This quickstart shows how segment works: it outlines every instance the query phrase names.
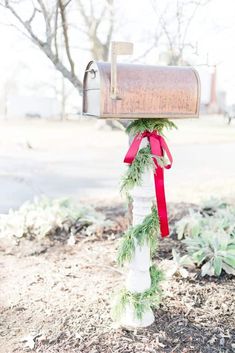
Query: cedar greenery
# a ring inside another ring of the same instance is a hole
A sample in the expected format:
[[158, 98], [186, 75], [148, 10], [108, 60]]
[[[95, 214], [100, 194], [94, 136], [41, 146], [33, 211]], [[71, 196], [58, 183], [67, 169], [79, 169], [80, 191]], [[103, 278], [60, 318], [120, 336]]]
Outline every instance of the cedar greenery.
[[128, 125], [126, 129], [126, 132], [131, 135], [134, 136], [145, 131], [147, 131], [151, 132], [155, 130], [161, 135], [163, 134], [163, 129], [165, 129], [169, 130], [174, 128], [177, 129], [177, 127], [173, 122], [168, 119], [162, 118], [158, 118], [160, 119], [141, 119], [135, 120]]
[[125, 310], [127, 304], [133, 305], [136, 315], [137, 319], [142, 319], [144, 312], [151, 307], [158, 307], [160, 303], [162, 296], [162, 292], [160, 284], [164, 279], [164, 275], [162, 271], [154, 265], [150, 266], [151, 287], [143, 293], [132, 293], [124, 289], [119, 293], [116, 304], [113, 308], [112, 313], [113, 318], [118, 321]]
[[[154, 156], [151, 152], [150, 146], [148, 146], [140, 149], [136, 157], [131, 165], [130, 165], [122, 178], [120, 187], [121, 193], [125, 195], [129, 200], [131, 199], [130, 192], [135, 186], [140, 186], [142, 182], [142, 176], [144, 171], [152, 169], [154, 174], [155, 169], [154, 158], [157, 158], [158, 165], [163, 166], [169, 162], [163, 157], [158, 157]], [[132, 135], [136, 135], [145, 131], [151, 131], [157, 130], [161, 135], [164, 128], [169, 129], [176, 128], [176, 125], [171, 121], [167, 119], [141, 119], [135, 120], [129, 124], [130, 125], [126, 128], [126, 132]]]
[[[146, 241], [150, 247], [151, 255], [152, 257], [157, 248], [157, 235], [159, 232], [159, 222], [158, 213], [156, 207], [154, 206], [151, 213], [145, 217], [142, 223], [132, 227], [123, 235], [118, 252], [118, 258], [117, 260], [120, 266], [123, 266], [126, 262], [130, 262], [134, 255], [136, 245], [143, 245]], [[113, 309], [113, 318], [118, 320], [128, 304], [133, 306], [137, 318], [141, 319], [145, 311], [152, 307], [157, 307], [161, 300], [161, 294], [160, 283], [163, 278], [163, 273], [155, 266], [151, 266], [150, 269], [151, 283], [151, 287], [143, 293], [133, 293], [123, 289], [118, 296], [117, 301]], [[121, 191], [130, 199], [130, 191], [136, 186], [141, 186], [143, 173], [147, 170], [153, 170], [155, 173], [155, 167], [154, 158], [156, 158], [159, 165], [163, 166], [166, 162], [164, 157], [160, 158], [152, 155], [149, 144], [147, 147], [144, 147], [139, 150], [132, 164], [128, 168], [121, 182]], [[176, 128], [174, 123], [167, 119], [139, 119], [130, 123], [126, 130], [127, 133], [134, 136], [145, 131], [151, 132], [156, 130], [162, 135], [163, 129], [169, 129]]]
[[123, 235], [119, 249], [117, 261], [120, 266], [123, 266], [125, 262], [131, 261], [134, 253], [136, 244], [143, 245], [145, 241], [150, 245], [151, 253], [153, 255], [157, 248], [157, 234], [159, 231], [159, 222], [158, 213], [156, 207], [153, 207], [151, 215], [147, 215], [142, 223], [128, 229], [126, 233]]
[[143, 171], [148, 170], [155, 170], [155, 166], [151, 153], [150, 146], [146, 146], [148, 147], [141, 148], [132, 164], [130, 165], [129, 166], [121, 181], [121, 185], [120, 189], [122, 194], [124, 193], [127, 197], [129, 197], [129, 193], [131, 189], [135, 186], [140, 186], [142, 182], [142, 179]]

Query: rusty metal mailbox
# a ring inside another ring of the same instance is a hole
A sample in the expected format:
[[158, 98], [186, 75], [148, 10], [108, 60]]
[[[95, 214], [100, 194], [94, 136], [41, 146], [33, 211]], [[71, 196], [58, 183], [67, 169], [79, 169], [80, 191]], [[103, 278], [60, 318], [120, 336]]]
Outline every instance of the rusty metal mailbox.
[[107, 62], [99, 62], [91, 61], [87, 66], [84, 77], [83, 114], [105, 119], [126, 119], [149, 118], [197, 118], [199, 113], [200, 93], [200, 81], [196, 70], [190, 67], [158, 66], [127, 64], [116, 64], [116, 56], [119, 54], [129, 54], [132, 50], [131, 43], [121, 43], [115, 42], [112, 48], [112, 59], [111, 64]]

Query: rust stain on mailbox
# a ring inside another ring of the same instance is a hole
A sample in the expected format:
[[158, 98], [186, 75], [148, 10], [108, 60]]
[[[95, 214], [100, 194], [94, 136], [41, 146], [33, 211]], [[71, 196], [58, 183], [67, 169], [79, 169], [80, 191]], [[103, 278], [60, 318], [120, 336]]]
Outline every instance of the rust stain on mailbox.
[[91, 61], [88, 65], [85, 73], [84, 80], [83, 114], [97, 117], [105, 119], [126, 119], [149, 118], [197, 118], [199, 113], [200, 93], [200, 81], [197, 72], [191, 67], [156, 66], [127, 64], [117, 64], [117, 76], [116, 85], [117, 97], [113, 98], [110, 93], [112, 91], [111, 86], [111, 64], [104, 62], [97, 62]]

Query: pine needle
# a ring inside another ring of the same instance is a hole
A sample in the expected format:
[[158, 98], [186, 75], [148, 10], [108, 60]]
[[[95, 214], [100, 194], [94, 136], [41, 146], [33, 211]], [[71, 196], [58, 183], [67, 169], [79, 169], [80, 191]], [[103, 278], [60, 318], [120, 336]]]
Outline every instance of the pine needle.
[[128, 168], [121, 181], [121, 185], [120, 189], [122, 194], [129, 196], [130, 190], [134, 188], [134, 186], [140, 186], [142, 183], [142, 179], [143, 171], [149, 170], [153, 169], [153, 173], [155, 170], [155, 166], [151, 153], [150, 146], [146, 146], [148, 147], [141, 148], [132, 164], [128, 166]]
[[[137, 245], [142, 246], [146, 243], [149, 245], [152, 257], [157, 248], [157, 234], [159, 234], [159, 219], [156, 207], [153, 207], [151, 213], [145, 217], [142, 223], [132, 227], [123, 235], [118, 252], [118, 262], [120, 266], [132, 260]], [[162, 292], [160, 287], [160, 283], [163, 279], [163, 273], [154, 265], [150, 267], [151, 287], [142, 293], [132, 293], [124, 289], [120, 292], [112, 311], [112, 315], [115, 320], [118, 320], [126, 309], [126, 305], [133, 306], [136, 317], [141, 320], [145, 311], [152, 307], [157, 307], [161, 300], [161, 296]], [[147, 169], [155, 171], [155, 167], [154, 158], [158, 158], [157, 160], [158, 164], [164, 166], [165, 162], [164, 157], [160, 158], [152, 155], [149, 144], [148, 146], [140, 149], [132, 164], [128, 168], [121, 182], [121, 192], [130, 197], [130, 190], [137, 186], [141, 186], [143, 174]], [[134, 136], [145, 131], [151, 132], [155, 130], [162, 135], [164, 128], [169, 129], [176, 128], [176, 125], [171, 121], [167, 119], [139, 119], [130, 123], [126, 130], [127, 133]]]
[[159, 220], [157, 210], [154, 206], [150, 215], [146, 216], [142, 223], [135, 226], [127, 230], [127, 232], [123, 235], [119, 249], [118, 256], [117, 260], [119, 265], [122, 266], [127, 262], [131, 261], [132, 258], [135, 251], [136, 244], [142, 246], [146, 241], [150, 247], [152, 256], [154, 254], [157, 248], [157, 234], [159, 234]]
[[[129, 167], [122, 178], [120, 187], [121, 193], [125, 195], [129, 199], [131, 199], [130, 192], [135, 186], [140, 186], [142, 183], [142, 179], [143, 173], [147, 170], [153, 170], [154, 173], [155, 171], [154, 157], [155, 159], [156, 157], [158, 165], [163, 166], [169, 162], [163, 157], [157, 157], [151, 154], [151, 150], [149, 144], [148, 146], [140, 149], [135, 159]], [[162, 119], [141, 119], [135, 120], [129, 124], [130, 125], [126, 128], [126, 132], [131, 135], [136, 135], [145, 131], [152, 131], [156, 130], [162, 135], [164, 128], [167, 129], [177, 128], [175, 124], [170, 120], [160, 118]]]
[[130, 135], [134, 136], [145, 131], [147, 131], [151, 132], [155, 130], [161, 135], [163, 134], [163, 130], [165, 129], [169, 130], [174, 128], [177, 129], [177, 127], [173, 122], [168, 119], [162, 118], [158, 118], [160, 119], [138, 119], [133, 121], [127, 126], [126, 131]]
[[116, 299], [116, 303], [112, 311], [112, 315], [115, 320], [119, 320], [122, 314], [126, 310], [126, 306], [129, 305], [133, 306], [135, 313], [136, 317], [141, 320], [145, 311], [149, 309], [150, 307], [154, 308], [158, 307], [161, 301], [162, 296], [162, 292], [160, 284], [164, 280], [164, 276], [162, 271], [154, 265], [150, 266], [151, 287], [143, 293], [134, 293], [130, 292], [125, 289], [121, 290], [121, 291]]

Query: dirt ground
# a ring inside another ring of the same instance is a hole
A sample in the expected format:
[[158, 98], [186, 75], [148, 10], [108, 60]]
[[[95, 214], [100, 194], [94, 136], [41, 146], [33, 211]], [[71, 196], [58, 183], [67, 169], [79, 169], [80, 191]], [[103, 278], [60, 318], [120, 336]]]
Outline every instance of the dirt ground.
[[[235, 325], [234, 292], [235, 279], [230, 276], [223, 276], [219, 278], [201, 278], [199, 271], [192, 272], [187, 279], [176, 277], [165, 283], [165, 297], [159, 309], [155, 311], [156, 322], [148, 328], [131, 331], [115, 327], [110, 318], [110, 304], [112, 292], [123, 283], [123, 272], [116, 265], [115, 258], [120, 232], [128, 225], [122, 206], [118, 210], [110, 209], [106, 210], [107, 217], [114, 217], [116, 221], [115, 227], [107, 232], [91, 237], [78, 236], [76, 245], [66, 245], [66, 238], [46, 239], [40, 242], [24, 240], [18, 246], [0, 245], [0, 272], [1, 276], [0, 293], [1, 318], [0, 327], [0, 353], [21, 353], [29, 351], [40, 353], [141, 353], [145, 352], [154, 353], [231, 353], [235, 351]], [[173, 239], [160, 240], [160, 251], [156, 262], [171, 257], [171, 248], [180, 246], [180, 242]], [[178, 216], [171, 211], [171, 221]], [[174, 205], [173, 210], [180, 208]]]

